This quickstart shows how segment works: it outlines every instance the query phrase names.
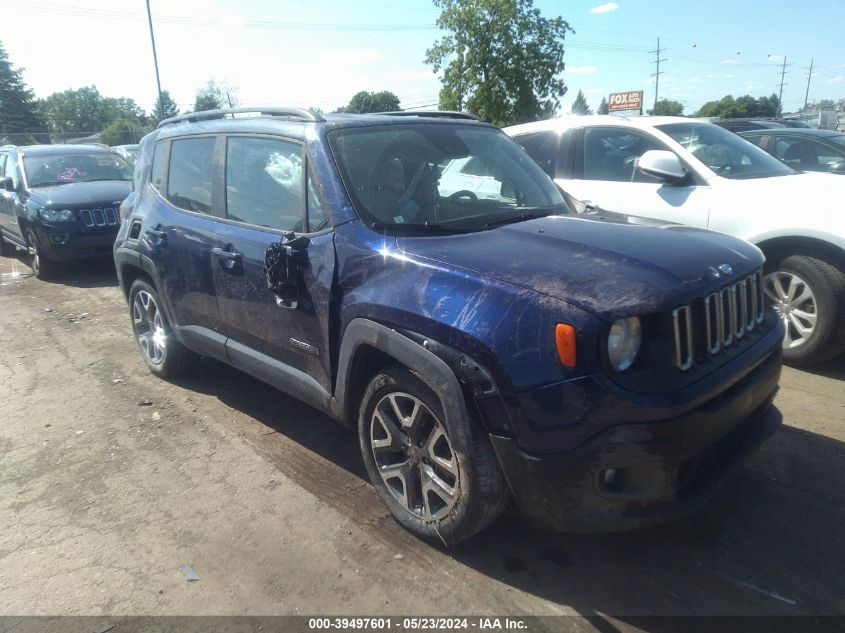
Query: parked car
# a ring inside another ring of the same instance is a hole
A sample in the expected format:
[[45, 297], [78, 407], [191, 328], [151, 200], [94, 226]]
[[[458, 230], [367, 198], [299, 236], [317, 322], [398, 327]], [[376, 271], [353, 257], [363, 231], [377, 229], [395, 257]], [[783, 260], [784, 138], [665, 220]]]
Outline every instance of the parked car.
[[794, 119], [772, 118], [759, 117], [757, 118], [746, 118], [712, 119], [711, 122], [730, 131], [737, 133], [750, 130], [790, 128], [810, 128], [810, 125], [802, 121]]
[[506, 128], [571, 197], [605, 209], [706, 228], [743, 238], [760, 247], [767, 259], [766, 292], [785, 324], [784, 357], [795, 364], [820, 362], [845, 352], [842, 328], [845, 323], [845, 181], [829, 175], [800, 173], [745, 140], [713, 124], [679, 117], [642, 117], [597, 116], [561, 118]]
[[41, 145], [17, 147], [7, 145], [0, 148], [0, 242], [6, 255], [17, 247], [28, 250], [34, 274], [41, 279], [56, 273], [62, 262], [109, 256], [119, 226], [118, 207], [130, 191], [132, 170], [121, 157], [107, 147], [98, 145]]
[[[399, 523], [424, 539], [451, 544], [466, 539], [493, 521], [513, 498], [527, 516], [545, 527], [574, 530], [631, 529], [692, 512], [781, 422], [772, 403], [780, 374], [782, 327], [762, 295], [762, 254], [742, 240], [686, 227], [631, 226], [616, 217], [603, 222], [572, 217], [554, 184], [514, 141], [493, 126], [460, 115], [321, 115], [295, 108], [263, 108], [252, 117], [243, 109], [189, 114], [166, 120], [142, 140], [134, 190], [113, 252], [143, 360], [154, 374], [167, 378], [189, 370], [197, 354], [216, 358], [283, 390], [357, 430], [364, 465], [379, 496]], [[442, 166], [466, 159], [479, 162], [498, 183], [497, 198], [438, 188]]]
[[112, 150], [119, 154], [129, 165], [134, 167], [136, 161], [139, 153], [139, 144], [127, 144], [125, 145], [120, 145], [112, 146]]
[[816, 129], [786, 128], [782, 129], [756, 130], [741, 132], [738, 134], [797, 170], [845, 174], [845, 134], [836, 131]]

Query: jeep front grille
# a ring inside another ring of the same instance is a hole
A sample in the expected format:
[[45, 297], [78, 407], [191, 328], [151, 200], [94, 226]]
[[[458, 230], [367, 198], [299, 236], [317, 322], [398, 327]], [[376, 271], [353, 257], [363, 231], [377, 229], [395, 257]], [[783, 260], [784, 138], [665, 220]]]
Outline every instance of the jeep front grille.
[[82, 223], [87, 227], [91, 228], [95, 227], [114, 226], [119, 224], [119, 217], [116, 208], [96, 208], [94, 209], [84, 209], [79, 212]]
[[740, 341], [755, 329], [765, 319], [762, 270], [711, 293], [702, 299], [697, 299], [672, 311], [674, 334], [674, 365], [682, 371], [688, 371], [695, 363], [697, 358], [704, 354], [712, 356]]

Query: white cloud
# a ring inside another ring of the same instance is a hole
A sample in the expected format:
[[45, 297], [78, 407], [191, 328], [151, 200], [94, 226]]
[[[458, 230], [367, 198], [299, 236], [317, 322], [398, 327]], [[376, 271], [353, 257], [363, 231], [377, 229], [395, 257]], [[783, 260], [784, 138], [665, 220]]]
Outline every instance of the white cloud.
[[598, 68], [594, 66], [571, 66], [564, 69], [564, 74], [590, 74], [598, 72]]
[[325, 65], [330, 68], [347, 68], [365, 65], [382, 60], [383, 56], [380, 52], [368, 49], [362, 49], [358, 50], [343, 50], [329, 51], [322, 53], [318, 56], [320, 63]]
[[614, 2], [609, 2], [590, 9], [590, 13], [599, 14], [609, 13], [618, 9], [619, 5]]
[[766, 59], [770, 62], [781, 63], [785, 60], [783, 56], [769, 54]]
[[385, 73], [384, 77], [386, 80], [405, 81], [411, 81], [429, 78], [436, 75], [430, 70], [414, 70], [406, 69], [404, 70], [393, 71]]
[[840, 83], [844, 81], [845, 81], [845, 76], [841, 75], [838, 75], [828, 80], [826, 83]]
[[727, 65], [731, 65], [739, 63], [735, 60], [728, 59], [724, 59], [719, 62], [720, 64]]

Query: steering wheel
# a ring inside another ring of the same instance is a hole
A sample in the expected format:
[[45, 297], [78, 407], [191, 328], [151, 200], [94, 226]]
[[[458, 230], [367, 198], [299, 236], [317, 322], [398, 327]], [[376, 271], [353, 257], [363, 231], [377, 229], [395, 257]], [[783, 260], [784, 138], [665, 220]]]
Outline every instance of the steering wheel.
[[473, 192], [469, 190], [459, 190], [449, 195], [448, 198], [449, 202], [462, 198], [466, 198], [472, 201], [477, 201], [478, 199], [477, 195]]

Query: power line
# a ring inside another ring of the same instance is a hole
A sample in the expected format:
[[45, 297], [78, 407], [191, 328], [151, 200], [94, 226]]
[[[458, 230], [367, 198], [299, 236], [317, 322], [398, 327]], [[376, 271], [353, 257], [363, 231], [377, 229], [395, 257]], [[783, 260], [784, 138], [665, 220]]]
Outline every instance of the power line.
[[808, 98], [809, 94], [810, 82], [812, 76], [813, 70], [813, 65], [814, 59], [811, 59], [811, 63], [808, 70], [807, 79], [807, 86], [805, 94], [804, 105], [804, 110], [807, 110]]

